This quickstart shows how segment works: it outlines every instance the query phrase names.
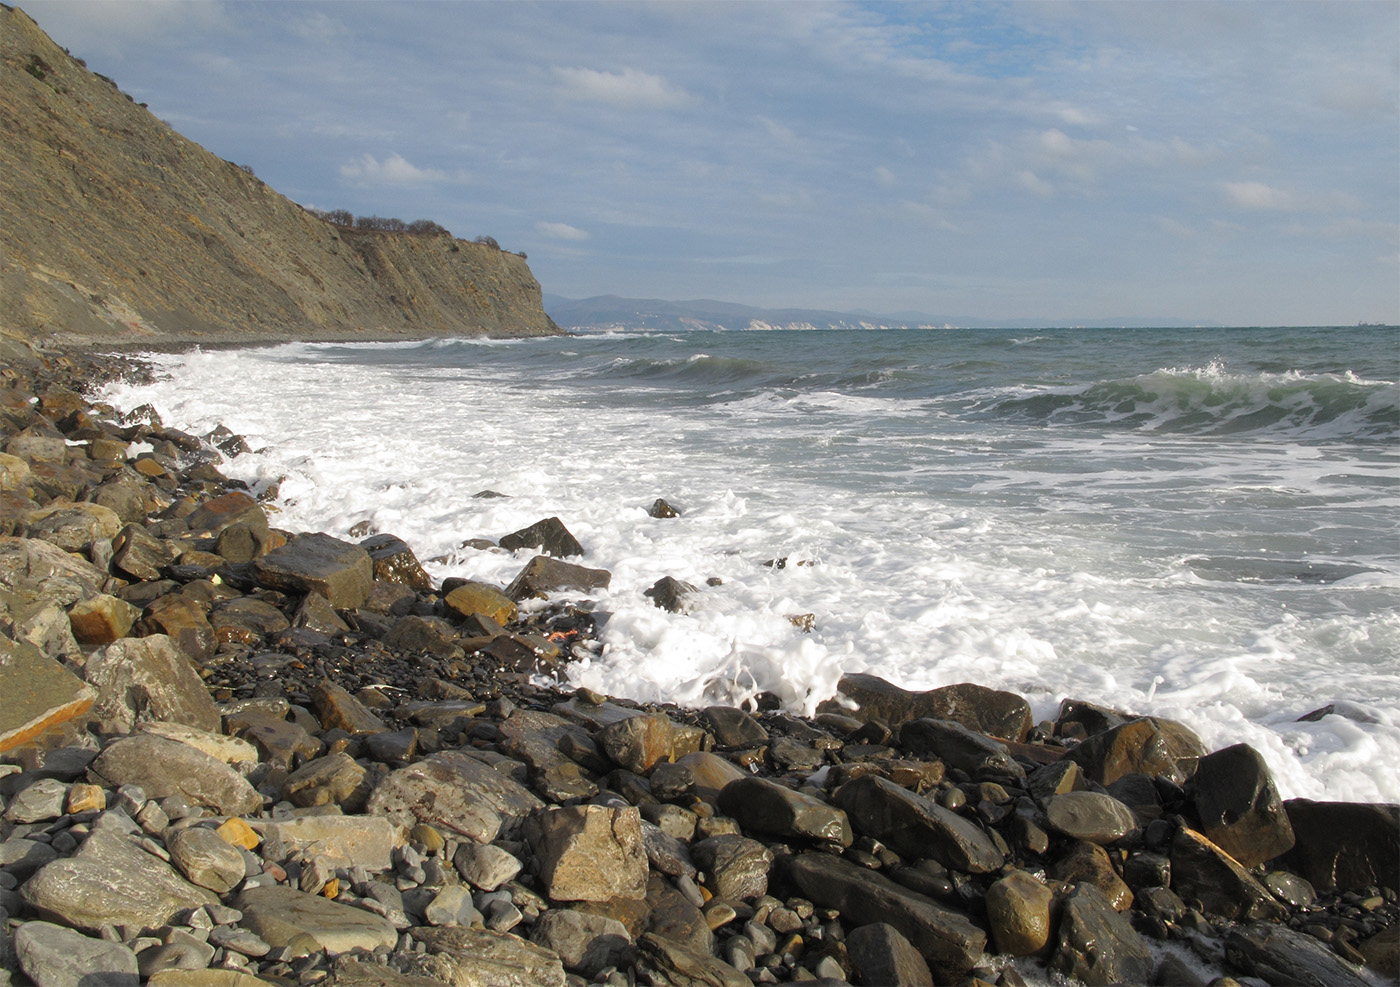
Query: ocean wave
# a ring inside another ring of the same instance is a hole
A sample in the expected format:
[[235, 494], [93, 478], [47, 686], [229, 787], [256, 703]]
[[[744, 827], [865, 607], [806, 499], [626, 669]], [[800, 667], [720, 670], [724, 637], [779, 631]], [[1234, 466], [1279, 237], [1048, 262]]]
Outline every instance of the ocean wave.
[[1049, 425], [1099, 424], [1137, 430], [1207, 435], [1268, 435], [1284, 438], [1344, 438], [1356, 441], [1394, 441], [1400, 434], [1400, 383], [1367, 379], [1348, 373], [1231, 373], [1218, 361], [1199, 368], [1170, 367], [1147, 374], [1084, 385], [1020, 390], [1010, 397], [1003, 391], [987, 408], [995, 417]]

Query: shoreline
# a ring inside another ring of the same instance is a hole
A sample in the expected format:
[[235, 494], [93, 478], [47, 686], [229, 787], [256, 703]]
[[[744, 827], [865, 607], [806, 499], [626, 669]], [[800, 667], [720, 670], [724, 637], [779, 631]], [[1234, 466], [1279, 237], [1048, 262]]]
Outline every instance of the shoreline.
[[[283, 983], [361, 984], [366, 967], [453, 982], [443, 972], [492, 948], [507, 950], [517, 971], [544, 962], [549, 983], [675, 978], [700, 968], [711, 983], [871, 980], [874, 971], [913, 951], [940, 982], [1018, 981], [1011, 953], [1091, 983], [1187, 976], [1147, 943], [1178, 942], [1215, 969], [1261, 977], [1287, 963], [1320, 963], [1336, 984], [1359, 976], [1345, 961], [1368, 960], [1394, 978], [1400, 903], [1392, 886], [1400, 809], [1278, 799], [1264, 765], [1235, 748], [1210, 753], [1181, 725], [1067, 700], [1054, 723], [1034, 725], [1022, 698], [969, 685], [912, 694], [861, 675], [841, 681], [856, 710], [830, 705], [809, 721], [770, 709], [685, 709], [531, 686], [530, 675], [591, 642], [587, 609], [555, 606], [523, 619], [511, 614], [525, 594], [603, 577], [567, 562], [556, 531], [515, 533], [542, 552], [518, 586], [431, 585], [408, 546], [385, 534], [354, 545], [323, 534], [278, 532], [254, 499], [217, 471], [218, 458], [242, 441], [231, 433], [192, 437], [126, 415], [122, 425], [78, 396], [107, 372], [94, 353], [72, 353], [27, 381], [48, 418], [14, 429], [29, 403], [8, 400], [7, 445], [27, 429], [34, 455], [3, 460], [8, 495], [40, 486], [48, 504], [7, 501], [5, 550], [26, 565], [0, 567], [10, 584], [72, 555], [78, 599], [30, 585], [17, 651], [93, 704], [4, 752], [5, 840], [65, 846], [5, 891], [17, 948], [39, 916], [98, 933], [38, 879], [81, 859], [119, 812], [171, 860], [164, 868], [199, 888], [175, 847], [240, 818], [261, 835], [217, 905], [181, 906], [159, 923], [115, 920], [125, 903], [106, 908], [143, 981], [182, 944], [220, 941], [205, 962]], [[322, 940], [298, 957], [257, 931], [265, 886], [395, 920], [361, 959]], [[258, 796], [238, 803], [204, 790], [214, 765], [175, 780], [108, 754], [168, 742], [174, 725], [220, 752], [250, 744], [255, 760], [219, 761]], [[337, 859], [267, 832], [323, 820], [386, 820], [393, 833]], [[170, 920], [201, 908], [215, 929], [251, 931], [268, 950], [239, 953], [235, 931], [206, 934]], [[45, 781], [62, 787], [57, 813], [18, 823], [16, 812]], [[587, 928], [594, 959], [573, 953], [553, 927]], [[1340, 825], [1372, 827], [1376, 840], [1337, 847], [1331, 833]], [[618, 873], [579, 873], [579, 843]], [[69, 808], [75, 789], [102, 791], [101, 808]], [[497, 886], [480, 869], [487, 857], [515, 873]], [[473, 805], [437, 810], [455, 788], [476, 794]], [[316, 339], [192, 345], [220, 349]], [[1310, 898], [1301, 878], [1319, 885], [1337, 893]], [[130, 441], [150, 442], [154, 451], [127, 456]], [[1091, 955], [1084, 936], [1113, 944]], [[128, 370], [149, 365], [118, 351]], [[161, 687], [188, 684], [178, 701]]]

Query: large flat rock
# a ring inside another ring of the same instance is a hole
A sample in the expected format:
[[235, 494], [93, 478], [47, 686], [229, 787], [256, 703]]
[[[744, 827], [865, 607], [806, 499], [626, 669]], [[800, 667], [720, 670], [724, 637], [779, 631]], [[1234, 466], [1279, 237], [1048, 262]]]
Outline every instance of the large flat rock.
[[130, 731], [139, 718], [179, 724], [209, 733], [221, 732], [221, 715], [193, 664], [171, 637], [161, 634], [120, 640], [93, 653], [84, 664], [84, 677], [97, 691], [94, 714]]
[[159, 799], [174, 795], [182, 796], [189, 804], [207, 806], [224, 815], [247, 815], [261, 810], [263, 798], [245, 778], [222, 761], [194, 747], [148, 734], [138, 734], [117, 741], [106, 748], [92, 763], [89, 771], [114, 786], [139, 784], [150, 798]]
[[322, 533], [314, 533], [301, 536], [255, 561], [254, 570], [259, 582], [267, 587], [295, 593], [316, 593], [325, 597], [335, 609], [351, 609], [359, 607], [367, 598], [373, 586], [373, 570], [370, 555], [363, 548]]
[[84, 715], [93, 705], [96, 693], [59, 663], [28, 642], [15, 643], [0, 635], [0, 694], [5, 698], [0, 704], [0, 753], [9, 750], [34, 738], [55, 727]]
[[382, 945], [393, 947], [399, 938], [396, 928], [383, 917], [369, 911], [338, 903], [323, 897], [280, 886], [252, 888], [236, 896], [235, 905], [243, 914], [239, 924], [253, 932], [274, 948], [285, 946], [296, 936], [304, 933], [316, 940], [322, 948], [342, 953], [358, 948], [370, 950]]

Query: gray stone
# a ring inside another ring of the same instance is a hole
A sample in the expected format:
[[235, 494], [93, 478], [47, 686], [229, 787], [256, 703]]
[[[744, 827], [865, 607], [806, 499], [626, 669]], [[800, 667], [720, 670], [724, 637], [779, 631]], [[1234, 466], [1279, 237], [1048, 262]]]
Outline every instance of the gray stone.
[[166, 544], [153, 536], [141, 524], [133, 523], [125, 526], [112, 542], [112, 565], [119, 572], [135, 580], [152, 581], [159, 579], [164, 568], [175, 561], [176, 555]]
[[531, 941], [557, 954], [566, 969], [591, 977], [607, 967], [619, 967], [625, 964], [628, 948], [634, 941], [625, 926], [616, 919], [565, 908], [544, 911], [531, 930]]
[[9, 822], [25, 824], [56, 819], [63, 814], [68, 786], [61, 781], [51, 778], [41, 778], [29, 785], [14, 796], [4, 813], [4, 819]]
[[1133, 928], [1127, 916], [1118, 913], [1099, 889], [1091, 884], [1080, 884], [1065, 899], [1059, 923], [1058, 940], [1050, 963], [1053, 969], [1093, 987], [1119, 983], [1150, 984], [1155, 964], [1147, 943]]
[[1000, 869], [1005, 861], [1004, 855], [984, 832], [971, 820], [876, 775], [866, 775], [842, 786], [834, 795], [834, 800], [847, 814], [858, 831], [883, 842], [898, 853], [913, 858], [926, 857], [965, 873], [988, 873]]
[[426, 823], [482, 843], [490, 843], [499, 836], [510, 838], [517, 832], [526, 814], [545, 805], [526, 788], [485, 764], [461, 752], [449, 751], [436, 754], [391, 773], [377, 785], [367, 805], [367, 813], [385, 816], [394, 822], [410, 827], [419, 823]]
[[265, 839], [279, 842], [292, 852], [313, 853], [323, 856], [335, 867], [361, 866], [372, 872], [384, 871], [392, 865], [393, 851], [406, 843], [406, 832], [403, 826], [385, 818], [373, 815], [306, 815], [291, 819], [268, 822], [254, 820], [253, 826]]
[[456, 987], [564, 987], [566, 977], [560, 958], [552, 951], [509, 934], [460, 926], [416, 927], [408, 933], [414, 941], [423, 944], [430, 955], [448, 960], [449, 982]]
[[645, 896], [648, 866], [640, 824], [640, 815], [636, 807], [613, 808], [595, 805], [544, 808], [531, 813], [526, 822], [525, 836], [535, 855], [538, 876], [547, 894], [557, 900], [603, 901], [612, 898], [641, 898]]
[[1193, 781], [1194, 799], [1204, 834], [1248, 869], [1282, 855], [1295, 844], [1294, 832], [1268, 768], [1260, 754], [1247, 744], [1238, 744], [1212, 753], [1200, 759]]
[[24, 598], [43, 598], [63, 606], [100, 594], [108, 575], [89, 562], [54, 545], [35, 539], [0, 537], [0, 587]]
[[60, 503], [48, 505], [29, 514], [26, 534], [28, 538], [47, 541], [68, 552], [85, 553], [94, 541], [113, 539], [121, 529], [121, 520], [112, 510], [93, 503]]
[[14, 932], [14, 947], [20, 968], [29, 979], [40, 987], [137, 987], [141, 979], [136, 955], [124, 944], [86, 936], [67, 928], [42, 921], [30, 921], [20, 925]]
[[130, 731], [139, 720], [173, 722], [211, 733], [222, 733], [221, 715], [193, 664], [169, 636], [152, 635], [147, 637], [123, 639], [94, 652], [84, 664], [84, 677], [98, 691], [93, 713], [119, 729]]
[[839, 680], [837, 688], [842, 697], [857, 704], [853, 711], [839, 700], [830, 700], [820, 705], [818, 710], [849, 714], [863, 721], [877, 719], [893, 728], [910, 720], [924, 718], [954, 721], [977, 733], [1017, 742], [1024, 741], [1032, 726], [1031, 709], [1023, 698], [1013, 693], [995, 690], [971, 683], [956, 684], [922, 692], [911, 692], [894, 685], [879, 677], [861, 673], [847, 673]]
[[183, 935], [168, 943], [151, 947], [140, 952], [137, 957], [140, 973], [144, 979], [163, 971], [193, 971], [206, 969], [214, 957], [215, 948], [190, 936]]
[[25, 880], [36, 871], [59, 856], [58, 852], [48, 843], [28, 839], [22, 836], [12, 836], [0, 843], [0, 869], [9, 874], [19, 881]]
[[96, 827], [73, 857], [56, 860], [43, 867], [21, 888], [21, 897], [40, 914], [80, 929], [99, 931], [105, 925], [128, 925], [140, 929], [156, 928], [168, 922], [180, 910], [218, 903], [218, 899], [208, 891], [182, 880], [168, 864], [121, 836]]
[[0, 752], [8, 751], [88, 712], [97, 694], [59, 663], [28, 642], [14, 643], [0, 633], [0, 693], [6, 698], [0, 704]]
[[975, 781], [1020, 784], [1025, 776], [1024, 770], [1013, 758], [1005, 745], [987, 736], [972, 731], [961, 724], [950, 720], [922, 718], [906, 722], [899, 730], [899, 745], [917, 756], [938, 758], [949, 767], [966, 771]]
[[282, 787], [283, 797], [298, 807], [310, 807], [324, 805], [339, 805], [349, 811], [356, 811], [363, 807], [371, 789], [367, 770], [342, 750], [332, 754], [307, 761], [287, 778]]
[[871, 871], [843, 858], [817, 852], [808, 852], [792, 858], [787, 865], [789, 877], [800, 893], [819, 907], [835, 908], [845, 915], [858, 916], [870, 922], [884, 922], [894, 927], [925, 957], [936, 977], [948, 982], [956, 981], [978, 961], [986, 944], [986, 934], [964, 915], [948, 909], [929, 898], [896, 884], [877, 872]]
[[238, 924], [254, 933], [274, 948], [287, 945], [303, 933], [315, 940], [321, 948], [341, 953], [358, 948], [372, 950], [380, 946], [394, 947], [398, 939], [397, 930], [387, 920], [366, 910], [341, 904], [322, 897], [280, 886], [251, 888], [239, 894], [233, 904], [244, 913]]
[[672, 876], [684, 876], [693, 878], [697, 870], [685, 843], [643, 818], [641, 825], [646, 854], [651, 866], [662, 873]]
[[1073, 791], [1050, 797], [1044, 804], [1047, 821], [1050, 828], [1061, 835], [1102, 845], [1114, 843], [1137, 828], [1137, 820], [1130, 808], [1118, 800], [1106, 794], [1088, 791]]
[[605, 570], [593, 569], [564, 562], [544, 556], [537, 556], [525, 565], [504, 591], [514, 601], [545, 596], [550, 593], [572, 590], [586, 593], [596, 589], [606, 589], [610, 584], [612, 574]]
[[1225, 953], [1231, 963], [1249, 975], [1272, 984], [1301, 985], [1305, 987], [1361, 987], [1372, 982], [1360, 975], [1317, 939], [1282, 925], [1252, 923], [1232, 929], [1225, 938]]
[[731, 966], [712, 956], [686, 947], [680, 943], [652, 933], [645, 933], [637, 942], [637, 970], [650, 975], [653, 981], [687, 987], [752, 987], [749, 979]]
[[227, 893], [245, 877], [245, 864], [240, 852], [211, 829], [192, 827], [174, 832], [165, 842], [174, 863], [190, 882], [220, 894]]
[[706, 872], [708, 889], [717, 897], [731, 901], [738, 901], [759, 897], [767, 893], [769, 872], [774, 856], [767, 847], [755, 840], [737, 835], [719, 835], [699, 841], [692, 846], [692, 856], [698, 867]]
[[917, 949], [894, 927], [884, 922], [875, 922], [859, 926], [847, 933], [845, 941], [857, 984], [878, 987], [897, 984], [901, 987], [933, 987], [934, 981], [928, 965]]
[[705, 709], [704, 713], [709, 723], [717, 745], [721, 747], [738, 749], [759, 746], [767, 742], [769, 738], [768, 731], [753, 717], [743, 710], [728, 706], [712, 706]]
[[363, 548], [322, 533], [314, 533], [301, 536], [260, 558], [254, 564], [254, 571], [259, 583], [272, 588], [297, 593], [316, 593], [324, 597], [337, 609], [353, 609], [359, 607], [369, 595], [373, 580], [371, 558]]
[[97, 776], [115, 786], [130, 784], [140, 785], [150, 798], [158, 800], [178, 794], [190, 805], [209, 806], [224, 815], [247, 815], [261, 810], [263, 798], [244, 777], [220, 760], [191, 746], [147, 734], [139, 734], [116, 741], [106, 748], [89, 769]]
[[434, 926], [460, 925], [469, 926], [482, 924], [482, 918], [474, 904], [470, 890], [458, 884], [450, 884], [443, 888], [423, 909], [424, 921]]
[[504, 849], [493, 845], [481, 845], [470, 843], [462, 843], [454, 855], [453, 863], [462, 879], [483, 891], [493, 891], [515, 878], [522, 868], [522, 862]]
[[721, 792], [718, 800], [720, 809], [745, 827], [780, 837], [811, 839], [846, 847], [852, 843], [853, 837], [846, 813], [813, 797], [786, 788], [768, 780], [755, 777], [746, 777], [729, 783]]

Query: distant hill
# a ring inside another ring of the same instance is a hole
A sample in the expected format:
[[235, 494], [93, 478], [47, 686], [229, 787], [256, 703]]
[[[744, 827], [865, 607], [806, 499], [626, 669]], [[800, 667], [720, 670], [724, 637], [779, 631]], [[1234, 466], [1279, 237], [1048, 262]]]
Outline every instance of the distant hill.
[[[916, 312], [878, 314], [866, 311], [843, 312], [802, 309], [771, 309], [713, 300], [671, 301], [655, 299], [638, 299], [607, 295], [575, 300], [547, 294], [544, 298], [545, 307], [558, 324], [567, 329], [637, 329], [666, 332], [699, 329], [722, 329], [726, 330], [815, 328], [820, 329], [930, 328], [1023, 328], [1034, 329], [1073, 326], [1092, 328], [1113, 327], [1187, 327], [1203, 323], [1166, 319], [1031, 320], [1021, 321], [939, 316]], [[1215, 328], [1217, 323], [1204, 323]]]
[[444, 232], [415, 234], [355, 230], [331, 225], [274, 191], [249, 172], [187, 140], [55, 44], [23, 11], [0, 4], [0, 336], [72, 344], [160, 345], [183, 342], [254, 342], [284, 339], [369, 339], [486, 334], [517, 336], [559, 332], [542, 308], [540, 288], [524, 259], [490, 244], [461, 241]]

